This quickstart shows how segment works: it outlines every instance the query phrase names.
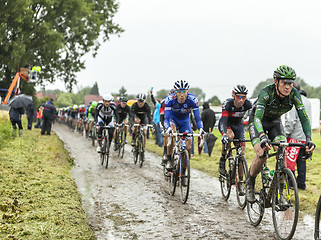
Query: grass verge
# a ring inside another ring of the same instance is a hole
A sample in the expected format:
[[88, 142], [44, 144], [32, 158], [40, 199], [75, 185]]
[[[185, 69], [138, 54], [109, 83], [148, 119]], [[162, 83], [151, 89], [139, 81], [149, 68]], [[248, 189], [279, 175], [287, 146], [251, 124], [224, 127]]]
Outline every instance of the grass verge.
[[[307, 186], [306, 190], [299, 190], [300, 206], [300, 211], [302, 211], [311, 214], [315, 214], [316, 206], [321, 193], [320, 187], [321, 185], [320, 171], [321, 169], [321, 141], [320, 130], [314, 130], [313, 133], [313, 140], [317, 147], [313, 154], [313, 160], [308, 160], [307, 164], [306, 181]], [[218, 174], [219, 159], [221, 155], [221, 144], [220, 137], [221, 135], [217, 129], [213, 131], [214, 135], [219, 138], [216, 142], [215, 146], [212, 153], [210, 158], [207, 154], [202, 153], [201, 155], [198, 154], [197, 145], [197, 138], [194, 138], [194, 144], [195, 154], [191, 161], [191, 167], [202, 171], [213, 177], [218, 177], [219, 173]], [[161, 156], [163, 152], [163, 148], [158, 147], [154, 144], [155, 140], [153, 139], [148, 139], [146, 149], [151, 152], [153, 152]], [[249, 167], [255, 157], [255, 153], [251, 144], [252, 143], [247, 143], [246, 148], [246, 157]], [[271, 170], [275, 168], [275, 160], [269, 159], [267, 165]], [[248, 133], [245, 138], [249, 139]]]
[[[0, 154], [0, 239], [95, 239], [92, 231], [86, 221], [86, 216], [82, 208], [81, 202], [81, 198], [77, 190], [77, 187], [69, 172], [73, 163], [58, 136], [54, 133], [50, 136], [40, 136], [40, 129], [24, 130], [22, 138], [11, 138], [11, 133], [10, 124], [7, 130], [7, 121], [1, 120], [3, 123], [0, 128], [0, 136], [2, 140]], [[1, 137], [6, 135], [6, 139]]]

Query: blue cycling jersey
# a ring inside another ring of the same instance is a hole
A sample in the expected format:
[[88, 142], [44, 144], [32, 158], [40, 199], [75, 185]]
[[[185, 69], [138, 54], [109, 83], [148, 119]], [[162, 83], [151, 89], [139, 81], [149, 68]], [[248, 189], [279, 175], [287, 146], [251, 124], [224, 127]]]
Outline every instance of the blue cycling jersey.
[[[179, 103], [176, 97], [175, 93], [172, 94], [166, 97], [165, 102], [165, 117], [164, 124], [166, 129], [170, 127], [170, 121], [174, 120], [179, 121], [183, 121], [190, 118], [191, 109], [193, 111], [195, 119], [197, 126], [198, 129], [203, 128], [203, 126], [200, 115], [199, 109], [199, 105], [198, 100], [196, 96], [190, 93], [188, 93], [188, 95], [184, 103]], [[187, 122], [190, 124], [190, 121]]]

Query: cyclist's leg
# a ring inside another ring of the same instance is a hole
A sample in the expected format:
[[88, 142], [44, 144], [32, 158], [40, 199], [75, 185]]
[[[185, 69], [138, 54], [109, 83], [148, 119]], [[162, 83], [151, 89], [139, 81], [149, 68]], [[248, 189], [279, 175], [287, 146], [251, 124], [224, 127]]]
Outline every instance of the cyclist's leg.
[[145, 125], [143, 127], [144, 132], [143, 130], [144, 136], [144, 146], [146, 145], [147, 135], [148, 126], [147, 128], [148, 120], [147, 115], [145, 115], [141, 120], [141, 124]]
[[100, 152], [101, 151], [102, 139], [102, 133], [103, 129], [102, 128], [104, 125], [104, 121], [100, 119], [98, 119], [98, 123], [99, 127], [97, 134], [97, 140], [98, 144], [97, 148], [97, 152]]
[[[131, 145], [134, 146], [135, 146], [135, 139], [137, 132], [137, 127], [133, 127], [132, 134], [132, 138]], [[134, 120], [134, 124], [140, 124], [140, 120], [141, 121], [139, 117], [136, 116], [138, 115], [135, 115]]]
[[[232, 126], [231, 127], [232, 130], [234, 134], [234, 139], [238, 139], [243, 140], [245, 139], [244, 128], [243, 123], [240, 123], [240, 124]], [[239, 169], [238, 169], [240, 180], [243, 180], [244, 172], [243, 163], [244, 162], [240, 161]], [[245, 142], [240, 142], [242, 143], [235, 143], [234, 145], [236, 146], [241, 145], [242, 153], [244, 156], [245, 154]]]
[[[175, 140], [173, 139], [175, 138], [172, 138], [171, 145], [169, 146], [165, 145], [167, 146], [167, 152], [166, 159], [163, 161], [166, 161], [166, 169], [170, 170], [171, 169], [172, 169], [173, 164], [172, 160], [173, 161], [172, 157], [174, 145]], [[171, 120], [170, 125], [174, 133], [177, 131], [176, 122]], [[170, 136], [166, 136], [166, 141], [164, 142], [168, 143], [169, 139]]]
[[[193, 132], [192, 128], [191, 127], [190, 119], [189, 118], [180, 122], [179, 127], [179, 133], [187, 133], [192, 134]], [[189, 159], [191, 158], [191, 152], [193, 141], [192, 142], [192, 137], [188, 137], [185, 142], [186, 144], [186, 150], [188, 151]], [[182, 163], [183, 164], [182, 169], [182, 173], [184, 176], [186, 169], [186, 163], [185, 158]]]

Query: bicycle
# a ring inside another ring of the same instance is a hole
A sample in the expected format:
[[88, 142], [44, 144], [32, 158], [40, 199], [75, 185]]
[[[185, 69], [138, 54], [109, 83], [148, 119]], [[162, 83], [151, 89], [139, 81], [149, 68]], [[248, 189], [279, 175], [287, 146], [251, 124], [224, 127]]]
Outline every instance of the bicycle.
[[[143, 163], [145, 159], [145, 154], [144, 135], [144, 131], [143, 126], [145, 125], [140, 124], [133, 124], [133, 127], [137, 127], [138, 128], [137, 131], [135, 138], [135, 145], [134, 145], [132, 150], [133, 154], [133, 160], [136, 165], [139, 158], [139, 163], [140, 169], [143, 165]], [[153, 125], [149, 124], [146, 125], [148, 127], [153, 127]]]
[[92, 146], [95, 146], [95, 142], [97, 138], [97, 134], [96, 125], [95, 127], [96, 123], [94, 122], [91, 129], [91, 133], [90, 137], [92, 142]]
[[105, 168], [109, 168], [108, 167], [110, 152], [110, 147], [109, 136], [108, 129], [111, 127], [109, 126], [101, 126], [100, 128], [104, 129], [102, 131], [101, 152], [100, 153], [101, 162], [101, 166], [102, 164], [103, 166], [105, 161]]
[[[185, 143], [187, 137], [197, 137], [201, 136], [200, 134], [178, 133], [171, 133], [168, 142], [167, 146], [170, 146], [172, 141], [172, 137], [175, 137], [175, 143], [172, 155], [173, 167], [171, 171], [167, 171], [167, 174], [166, 174], [169, 186], [169, 192], [172, 197], [175, 193], [176, 187], [178, 184], [180, 187], [180, 193], [181, 201], [184, 205], [186, 203], [189, 195], [190, 181], [191, 176], [190, 171], [190, 159], [188, 151], [186, 149], [186, 141]], [[200, 148], [203, 144], [203, 138], [200, 144]]]
[[[229, 139], [229, 142], [238, 143], [236, 147], [230, 147], [227, 154], [228, 158], [226, 162], [228, 170], [226, 174], [220, 174], [219, 178], [221, 189], [222, 197], [227, 201], [230, 195], [232, 185], [235, 185], [236, 189], [236, 195], [238, 204], [240, 209], [244, 209], [246, 205], [246, 197], [245, 190], [246, 178], [248, 174], [248, 169], [247, 162], [245, 157], [242, 153], [242, 149], [241, 142], [251, 142], [250, 140], [240, 139]], [[233, 150], [236, 150], [236, 154], [233, 158]], [[241, 172], [243, 173], [243, 178], [239, 177]], [[226, 151], [227, 144], [225, 144], [225, 149]], [[238, 171], [235, 170], [238, 169]]]
[[[249, 219], [252, 226], [258, 226], [262, 219], [266, 208], [272, 207], [272, 215], [273, 223], [276, 234], [279, 239], [291, 239], [295, 232], [298, 220], [299, 208], [299, 201], [297, 183], [292, 171], [285, 167], [285, 151], [287, 147], [298, 147], [305, 148], [305, 144], [299, 143], [273, 142], [272, 141], [271, 146], [278, 146], [277, 151], [269, 155], [266, 150], [260, 158], [271, 157], [276, 156], [276, 165], [274, 174], [272, 170], [269, 175], [265, 174], [263, 169], [267, 166], [265, 162], [261, 171], [261, 178], [256, 178], [255, 191], [255, 195], [256, 201], [253, 203], [247, 202], [247, 210]], [[286, 199], [286, 204], [281, 202], [282, 195]], [[284, 184], [279, 182], [284, 179]]]
[[315, 221], [315, 226], [314, 239], [316, 240], [320, 240], [320, 227], [321, 227], [320, 225], [321, 221], [320, 223], [321, 217], [321, 195], [320, 195], [316, 210]]
[[115, 146], [116, 152], [118, 149], [118, 157], [119, 155], [122, 159], [124, 155], [125, 143], [126, 145], [125, 131], [124, 133], [125, 127], [128, 127], [128, 124], [120, 123], [122, 124], [116, 124], [116, 131], [117, 137], [115, 142]]

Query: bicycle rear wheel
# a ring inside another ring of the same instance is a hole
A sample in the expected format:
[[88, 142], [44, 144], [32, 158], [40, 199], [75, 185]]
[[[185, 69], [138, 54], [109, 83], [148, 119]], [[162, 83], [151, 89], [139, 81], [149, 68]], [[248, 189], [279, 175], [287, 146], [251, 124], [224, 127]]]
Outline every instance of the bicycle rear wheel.
[[[273, 192], [272, 199], [272, 214], [273, 222], [276, 233], [279, 238], [283, 240], [292, 239], [296, 229], [298, 219], [299, 209], [299, 203], [298, 190], [295, 177], [289, 169], [285, 168], [281, 171], [283, 172], [278, 172], [277, 180], [281, 179], [283, 174], [284, 182], [284, 186], [281, 190], [278, 181], [275, 185], [275, 188]], [[280, 202], [280, 196], [284, 196], [286, 203]]]
[[223, 198], [223, 199], [227, 201], [230, 195], [232, 183], [231, 185], [231, 172], [232, 172], [229, 167], [229, 162], [227, 159], [225, 162], [225, 169], [227, 169], [226, 174], [224, 175], [220, 174], [219, 179], [220, 183], [221, 191]]
[[264, 214], [265, 208], [265, 199], [266, 195], [265, 190], [261, 187], [263, 187], [262, 179], [262, 175], [258, 174], [256, 178], [255, 184], [254, 188], [256, 201], [254, 203], [250, 203], [246, 201], [248, 217], [250, 222], [252, 226], [258, 226], [261, 222]]
[[139, 163], [140, 169], [143, 165], [143, 164], [145, 156], [144, 153], [145, 155], [144, 150], [144, 137], [142, 134], [140, 137], [140, 141], [139, 156]]
[[[236, 172], [235, 176], [236, 176], [235, 182], [236, 188], [236, 195], [238, 204], [240, 208], [240, 209], [244, 209], [246, 206], [246, 191], [245, 193], [246, 185], [246, 181], [248, 174], [248, 169], [247, 162], [244, 155], [243, 157], [239, 157], [238, 162], [239, 166], [236, 166]], [[243, 174], [242, 180], [240, 177], [240, 173], [244, 173]]]
[[110, 142], [108, 138], [108, 134], [106, 137], [105, 135], [105, 142], [104, 149], [106, 162], [105, 165], [106, 170], [108, 168], [110, 153], [109, 155], [110, 149]]
[[314, 239], [316, 240], [320, 240], [320, 232], [321, 224], [320, 226], [321, 214], [321, 196], [320, 196], [317, 206], [316, 210], [315, 221], [315, 228]]
[[[181, 174], [179, 177], [181, 202], [185, 204], [187, 200], [189, 195], [190, 181], [190, 164], [188, 152], [189, 151], [185, 150], [181, 153], [180, 159], [183, 163], [184, 160], [186, 164], [186, 169], [182, 168]], [[183, 166], [183, 165], [184, 164], [180, 165]]]

